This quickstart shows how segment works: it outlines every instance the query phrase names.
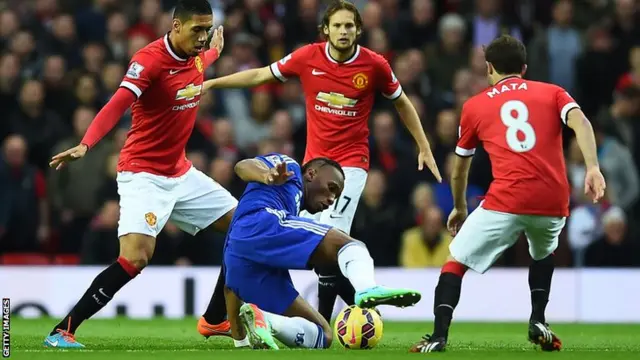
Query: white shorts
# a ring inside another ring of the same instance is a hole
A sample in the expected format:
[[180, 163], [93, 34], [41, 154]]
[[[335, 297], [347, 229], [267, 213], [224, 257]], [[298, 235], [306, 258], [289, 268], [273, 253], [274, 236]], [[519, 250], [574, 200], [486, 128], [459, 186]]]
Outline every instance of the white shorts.
[[453, 240], [449, 247], [451, 256], [457, 261], [479, 273], [484, 273], [491, 267], [502, 253], [515, 244], [523, 230], [529, 243], [529, 253], [534, 260], [541, 260], [554, 252], [558, 245], [558, 237], [564, 227], [566, 219], [565, 217], [556, 217], [512, 214], [483, 209], [482, 204], [470, 214]]
[[146, 173], [119, 172], [117, 176], [118, 192], [120, 196], [120, 215], [118, 231], [118, 237], [131, 233], [137, 233], [157, 237], [169, 219], [182, 230], [193, 235], [207, 227], [237, 206], [237, 200], [224, 188], [205, 174], [192, 167], [183, 176], [172, 178]]
[[334, 204], [334, 206], [322, 212], [311, 214], [305, 211], [300, 212], [300, 216], [313, 219], [321, 223], [335, 227], [348, 234], [350, 233], [351, 226], [356, 212], [358, 203], [365, 186], [368, 174], [364, 169], [352, 167], [344, 167], [343, 170], [345, 174], [345, 182], [343, 191], [340, 198]]

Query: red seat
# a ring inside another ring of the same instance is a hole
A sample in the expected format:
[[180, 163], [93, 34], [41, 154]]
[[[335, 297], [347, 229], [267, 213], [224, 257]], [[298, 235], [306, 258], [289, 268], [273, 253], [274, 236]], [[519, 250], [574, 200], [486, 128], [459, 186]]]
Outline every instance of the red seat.
[[46, 255], [37, 253], [8, 253], [0, 256], [0, 263], [4, 265], [50, 265], [51, 261], [50, 257]]
[[58, 265], [78, 265], [80, 262], [80, 256], [75, 254], [58, 254], [60, 255], [56, 255], [53, 259], [53, 264]]

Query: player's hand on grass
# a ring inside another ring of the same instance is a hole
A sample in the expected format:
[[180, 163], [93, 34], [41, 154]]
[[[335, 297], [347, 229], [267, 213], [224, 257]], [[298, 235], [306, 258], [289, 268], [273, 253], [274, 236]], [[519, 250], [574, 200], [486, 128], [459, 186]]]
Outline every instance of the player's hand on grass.
[[450, 214], [448, 218], [447, 225], [448, 230], [450, 231], [453, 236], [455, 236], [468, 216], [468, 212], [466, 208], [464, 209], [460, 209], [454, 208]]
[[281, 185], [285, 183], [292, 175], [293, 177], [293, 172], [287, 170], [287, 166], [286, 163], [282, 162], [275, 167], [270, 169], [269, 173], [267, 174], [266, 181], [266, 185]]
[[223, 26], [220, 26], [214, 30], [211, 40], [209, 44], [209, 49], [213, 48], [217, 49], [219, 55], [220, 54], [221, 54], [224, 47], [224, 41]]
[[439, 183], [443, 181], [437, 165], [430, 148], [428, 146], [425, 148], [420, 150], [418, 156], [418, 170], [422, 171], [425, 164], [427, 166], [434, 176]]
[[595, 167], [588, 170], [585, 176], [585, 194], [595, 203], [596, 203], [603, 198], [605, 192], [606, 186], [605, 180], [599, 168]]
[[88, 150], [88, 146], [84, 144], [80, 144], [72, 148], [53, 156], [49, 166], [58, 170], [62, 169], [66, 164], [70, 162], [81, 158], [85, 155]]

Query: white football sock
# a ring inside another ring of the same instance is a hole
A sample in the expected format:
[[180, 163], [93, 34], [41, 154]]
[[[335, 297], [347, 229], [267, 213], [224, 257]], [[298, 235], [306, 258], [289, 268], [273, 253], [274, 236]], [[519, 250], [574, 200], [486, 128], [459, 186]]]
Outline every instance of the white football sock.
[[326, 348], [326, 342], [323, 329], [318, 325], [307, 320], [301, 317], [287, 317], [263, 311], [267, 319], [271, 325], [273, 336], [287, 346], [293, 348], [299, 347], [304, 348]]
[[376, 283], [374, 277], [374, 263], [366, 247], [362, 242], [354, 241], [343, 246], [338, 253], [338, 263], [342, 273], [352, 284], [356, 292], [358, 292], [376, 286]]

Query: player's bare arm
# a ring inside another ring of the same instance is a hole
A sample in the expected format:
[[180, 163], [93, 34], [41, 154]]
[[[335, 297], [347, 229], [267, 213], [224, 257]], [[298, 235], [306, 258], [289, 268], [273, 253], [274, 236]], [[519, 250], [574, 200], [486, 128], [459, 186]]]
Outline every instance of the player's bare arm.
[[204, 91], [213, 88], [249, 88], [271, 82], [275, 82], [277, 80], [268, 66], [260, 68], [247, 70], [219, 78], [207, 80], [203, 83]]
[[567, 115], [567, 125], [575, 132], [577, 141], [583, 156], [587, 170], [585, 178], [585, 194], [589, 196], [594, 203], [599, 201], [603, 197], [606, 186], [605, 180], [600, 170], [597, 155], [597, 151], [595, 135], [591, 124], [582, 111], [578, 108], [573, 108]]
[[237, 163], [234, 169], [237, 175], [245, 182], [257, 182], [269, 185], [280, 185], [285, 183], [293, 174], [292, 172], [287, 170], [286, 163], [281, 163], [273, 168], [269, 168], [263, 161], [256, 159], [246, 159]]
[[466, 192], [467, 188], [468, 178], [472, 157], [470, 156], [466, 157], [456, 156], [453, 167], [452, 174], [450, 179], [454, 204], [454, 208], [448, 218], [447, 226], [450, 232], [454, 235], [457, 233], [468, 215], [467, 210]]
[[417, 112], [410, 100], [405, 93], [402, 93], [399, 98], [394, 101], [394, 104], [397, 111], [406, 127], [410, 132], [419, 148], [418, 163], [418, 169], [422, 170], [425, 164], [433, 174], [437, 181], [441, 182], [442, 178], [430, 148], [430, 145], [423, 128]]

